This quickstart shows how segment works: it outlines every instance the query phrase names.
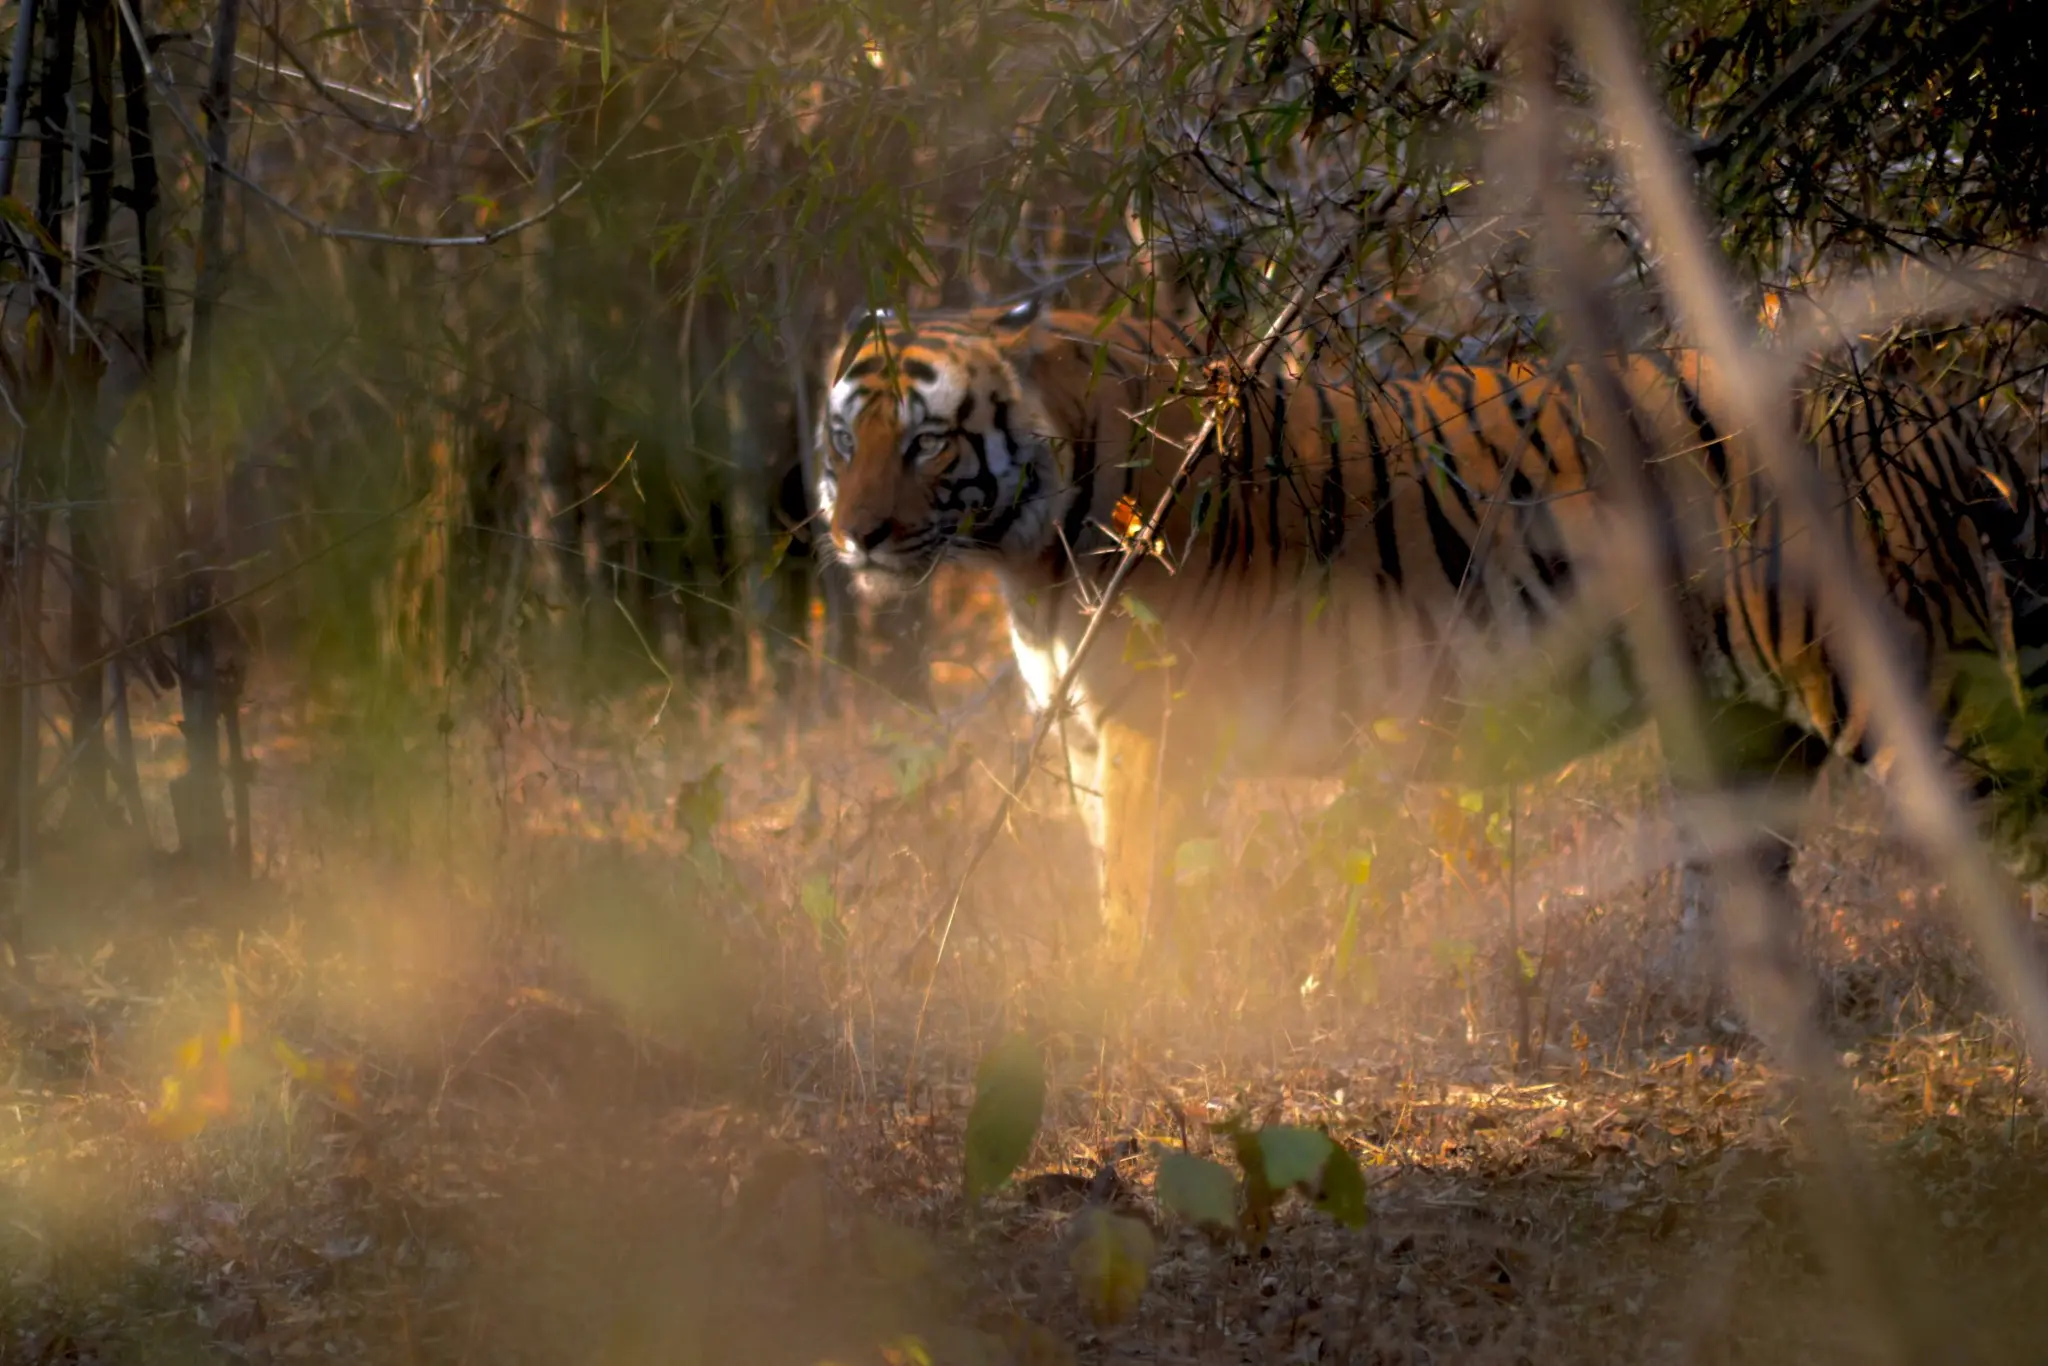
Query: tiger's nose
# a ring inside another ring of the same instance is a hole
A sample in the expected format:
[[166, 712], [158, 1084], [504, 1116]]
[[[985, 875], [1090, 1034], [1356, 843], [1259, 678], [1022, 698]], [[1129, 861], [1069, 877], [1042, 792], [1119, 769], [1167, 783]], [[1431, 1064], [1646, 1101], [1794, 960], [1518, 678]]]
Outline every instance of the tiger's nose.
[[896, 535], [897, 525], [894, 520], [885, 518], [870, 529], [863, 531], [840, 531], [834, 535], [843, 551], [851, 551], [857, 547], [864, 552], [872, 552]]

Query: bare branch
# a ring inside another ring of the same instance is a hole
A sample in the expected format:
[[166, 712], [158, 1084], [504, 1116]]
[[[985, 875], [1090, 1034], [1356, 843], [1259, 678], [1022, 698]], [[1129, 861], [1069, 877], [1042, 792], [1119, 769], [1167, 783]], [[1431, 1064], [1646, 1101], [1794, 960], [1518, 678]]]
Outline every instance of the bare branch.
[[365, 242], [378, 245], [430, 249], [486, 247], [518, 235], [546, 221], [581, 194], [642, 125], [676, 78], [672, 73], [640, 111], [590, 166], [583, 176], [538, 209], [517, 220], [480, 233], [443, 236], [412, 235], [328, 224], [277, 196], [223, 160], [216, 162], [214, 152], [167, 89], [160, 75], [152, 69], [151, 75], [166, 96], [164, 103], [187, 136], [208, 158], [208, 163], [241, 188], [312, 233], [329, 240]]
[[[1601, 106], [1617, 132], [1623, 161], [1640, 209], [1662, 248], [1655, 267], [1707, 353], [1729, 376], [1730, 426], [1750, 432], [1770, 479], [1793, 518], [1809, 526], [1823, 525], [1826, 496], [1815, 470], [1801, 458], [1773, 372], [1783, 370], [1746, 342], [1703, 227], [1697, 220], [1665, 123], [1638, 74], [1640, 58], [1624, 24], [1608, 4], [1585, 0], [1570, 7], [1579, 42], [1598, 81]], [[2028, 966], [2033, 959], [2009, 913], [2013, 900], [1959, 801], [1889, 622], [1876, 605], [1885, 599], [1840, 538], [1818, 535], [1801, 538], [1820, 583], [1823, 602], [1840, 630], [1844, 660], [1872, 707], [1879, 732], [1896, 753], [1894, 791], [1904, 816], [1957, 890], [1985, 969], [2019, 1016], [2028, 1046], [2037, 1058], [2048, 1058], [2048, 991]], [[2048, 1078], [2035, 1076], [2034, 1085], [2048, 1089]]]

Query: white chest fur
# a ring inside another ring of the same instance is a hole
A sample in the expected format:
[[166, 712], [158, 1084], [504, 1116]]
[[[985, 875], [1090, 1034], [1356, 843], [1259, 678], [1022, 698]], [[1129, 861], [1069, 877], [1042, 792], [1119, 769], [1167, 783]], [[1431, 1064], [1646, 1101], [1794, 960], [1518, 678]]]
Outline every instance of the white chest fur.
[[[1033, 713], [1041, 712], [1050, 704], [1059, 680], [1073, 659], [1071, 644], [1054, 632], [1041, 639], [1024, 631], [1013, 616], [1011, 623], [1011, 640], [1019, 670]], [[1085, 712], [1085, 695], [1081, 682], [1078, 678], [1070, 690], [1068, 701], [1078, 711]]]

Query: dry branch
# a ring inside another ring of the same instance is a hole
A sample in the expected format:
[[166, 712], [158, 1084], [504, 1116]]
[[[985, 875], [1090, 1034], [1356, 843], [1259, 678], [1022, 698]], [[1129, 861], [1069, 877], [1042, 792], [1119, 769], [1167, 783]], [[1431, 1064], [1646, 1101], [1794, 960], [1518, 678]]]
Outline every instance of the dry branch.
[[[1811, 462], [1802, 459], [1770, 364], [1745, 340], [1702, 225], [1698, 222], [1662, 114], [1654, 105], [1638, 73], [1639, 51], [1612, 7], [1589, 2], [1571, 7], [1579, 44], [1593, 70], [1606, 116], [1615, 128], [1631, 186], [1655, 239], [1663, 246], [1655, 267], [1705, 352], [1729, 375], [1730, 427], [1750, 433], [1768, 476], [1796, 524], [1824, 526], [1827, 495]], [[1990, 979], [2020, 1016], [2024, 1036], [2035, 1058], [2048, 1058], [2048, 990], [2029, 968], [2033, 958], [2009, 912], [2014, 897], [1990, 861], [1956, 794], [1920, 698], [1913, 693], [1890, 622], [1877, 605], [1885, 599], [1839, 538], [1810, 534], [1798, 542], [1816, 574], [1825, 611], [1841, 634], [1844, 659], [1854, 683], [1870, 700], [1878, 733], [1897, 755], [1892, 790], [1907, 821], [1956, 889]]]
[[[1885, 1234], [1884, 1203], [1839, 1115], [1847, 1094], [1817, 1022], [1794, 947], [1796, 906], [1782, 881], [1769, 886], [1749, 855], [1741, 822], [1724, 796], [1689, 812], [1715, 859], [1729, 972], [1753, 1022], [1788, 1070], [1821, 1166], [1817, 1224], [1836, 1267], [1852, 1279], [1891, 1328], [1884, 1345], [1899, 1362], [1933, 1360], [1954, 1347]], [[1731, 376], [1726, 427], [1750, 434], [1794, 526], [1824, 527], [1827, 495], [1785, 419], [1784, 396], [1739, 332], [1659, 118], [1638, 75], [1635, 47], [1610, 6], [1589, 3], [1564, 7], [1660, 254], [1657, 267], [1714, 363]], [[1836, 537], [1810, 534], [1793, 538], [1797, 551], [1813, 556], [1824, 602], [1847, 637], [1852, 681], [1875, 692], [1880, 731], [1901, 752], [1906, 807], [1968, 898], [1981, 934], [2009, 934], [1990, 891], [1989, 873], [1940, 767], [1922, 705], [1903, 685], [1908, 677], [1877, 605], [1881, 598]], [[1663, 591], [1633, 627], [1661, 734], [1680, 772], [1711, 773], [1687, 646]], [[1667, 556], [1669, 527], [1642, 525], [1654, 515], [1638, 440], [1606, 410], [1626, 402], [1604, 365], [1594, 365], [1589, 407], [1603, 449], [1620, 456], [1608, 468], [1634, 515], [1626, 520], [1636, 538], [1650, 530]], [[1601, 353], [1616, 349], [1617, 337], [1583, 331], [1598, 284], [1581, 259], [1564, 272], [1562, 294], [1583, 338]], [[2030, 1025], [2048, 1022], [2036, 1009], [2040, 992], [2016, 954], [1992, 967]], [[1564, 197], [1545, 189], [1551, 251], [1580, 256]], [[1550, 45], [1559, 9], [1543, 0], [1522, 6], [1531, 47]], [[1650, 583], [1678, 583], [1669, 563], [1658, 565]], [[1531, 85], [1532, 118], [1554, 103]], [[1554, 115], [1531, 133], [1548, 141], [1557, 133]]]

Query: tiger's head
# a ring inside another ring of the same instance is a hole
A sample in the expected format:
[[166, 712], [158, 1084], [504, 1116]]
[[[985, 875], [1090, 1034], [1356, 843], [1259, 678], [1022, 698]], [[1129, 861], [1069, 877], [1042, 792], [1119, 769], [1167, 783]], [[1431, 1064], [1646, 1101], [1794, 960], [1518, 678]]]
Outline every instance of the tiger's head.
[[1030, 381], [1031, 359], [1039, 308], [1036, 300], [1006, 311], [983, 310], [907, 324], [890, 313], [868, 312], [854, 316], [827, 372], [830, 384], [816, 433], [815, 497], [833, 551], [865, 593], [885, 593], [911, 585], [946, 558], [1008, 559], [1041, 553], [1061, 512], [1060, 444]]

